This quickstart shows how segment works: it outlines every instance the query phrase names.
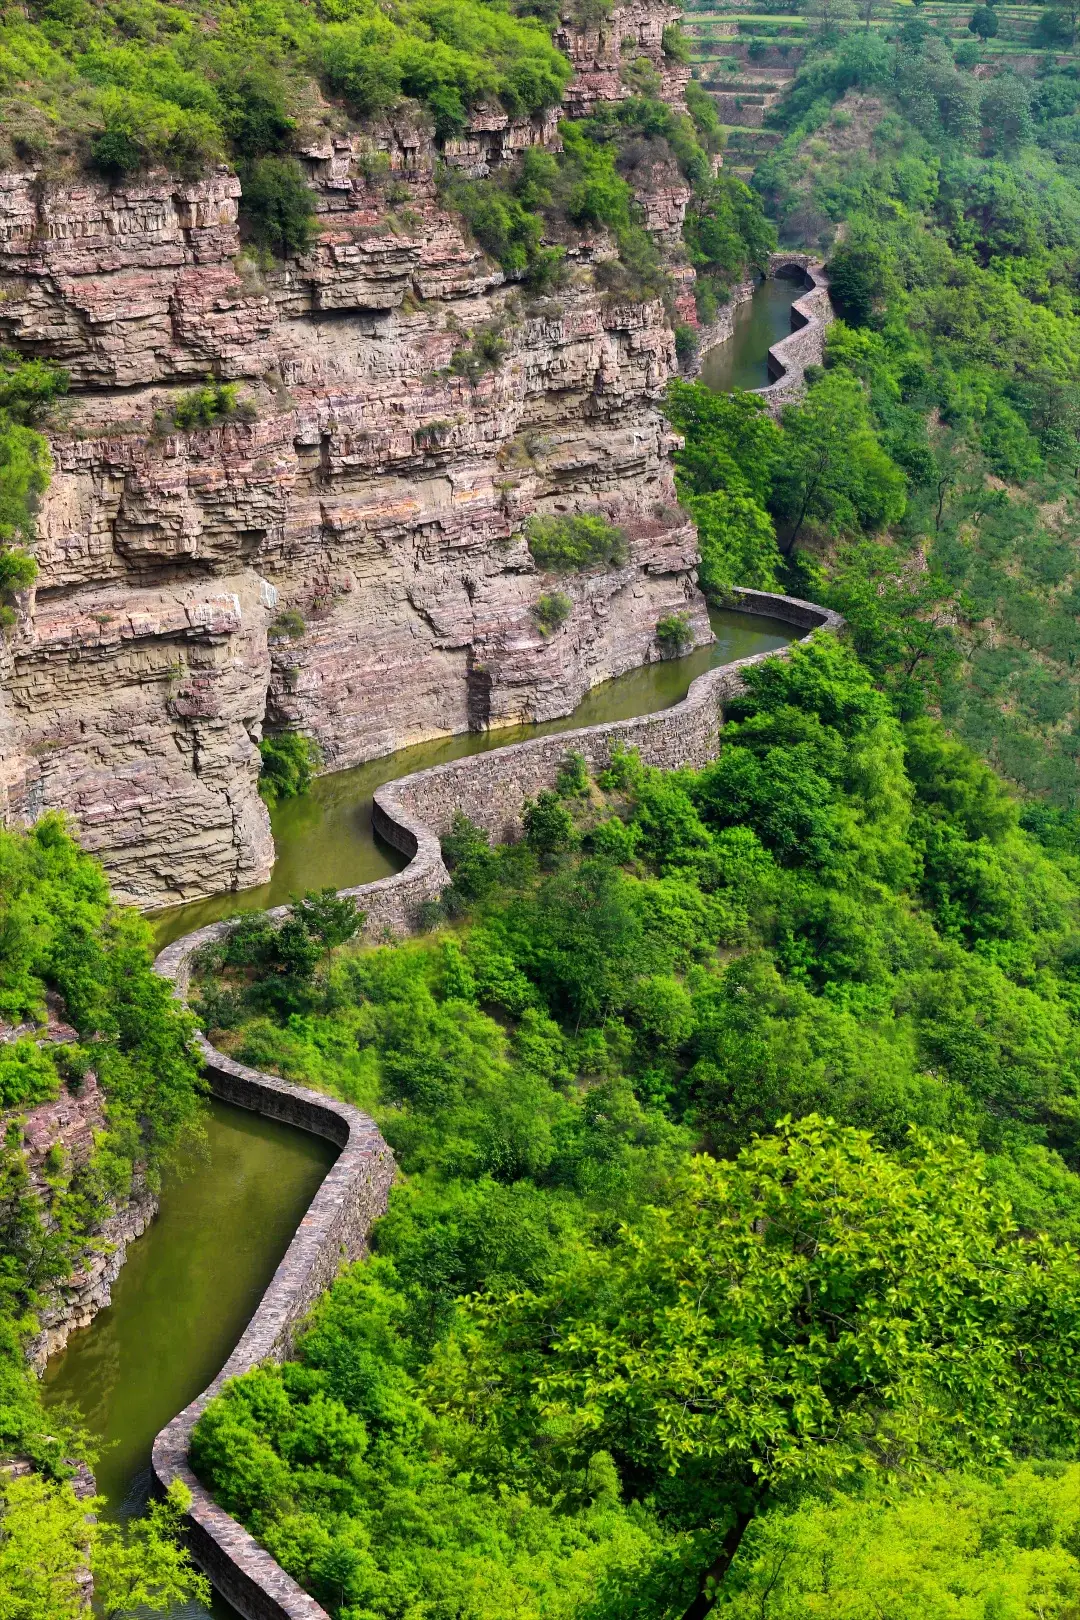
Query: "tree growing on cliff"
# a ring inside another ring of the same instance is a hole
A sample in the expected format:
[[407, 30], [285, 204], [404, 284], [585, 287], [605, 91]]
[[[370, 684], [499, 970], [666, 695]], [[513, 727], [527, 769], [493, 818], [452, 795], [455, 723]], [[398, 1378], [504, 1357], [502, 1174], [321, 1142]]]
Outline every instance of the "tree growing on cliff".
[[52, 463], [47, 441], [37, 428], [68, 387], [68, 373], [42, 361], [24, 361], [10, 351], [0, 351], [0, 628], [14, 622], [12, 594], [29, 586], [36, 576], [36, 564], [25, 548], [34, 539], [36, 504], [48, 486]]

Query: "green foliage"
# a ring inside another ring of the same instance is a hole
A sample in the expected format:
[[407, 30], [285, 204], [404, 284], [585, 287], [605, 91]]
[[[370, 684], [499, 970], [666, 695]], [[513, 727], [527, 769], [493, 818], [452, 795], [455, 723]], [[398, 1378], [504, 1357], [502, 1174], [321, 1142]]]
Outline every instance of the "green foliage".
[[[867, 545], [867, 517], [838, 510], [797, 536], [815, 549], [815, 562], [797, 552], [787, 578], [801, 594], [826, 594], [851, 623], [857, 644], [906, 716], [933, 709], [1016, 783], [1067, 808], [1080, 794], [1076, 744], [1080, 661], [1072, 599], [1078, 526], [1075, 493], [1080, 312], [1073, 291], [1073, 265], [1080, 246], [1080, 195], [1073, 125], [1078, 105], [1077, 80], [1049, 61], [1034, 80], [1004, 70], [982, 81], [961, 72], [919, 17], [905, 26], [901, 40], [860, 57], [850, 41], [804, 65], [783, 110], [790, 132], [757, 175], [787, 237], [802, 221], [845, 222], [844, 239], [830, 257], [834, 297], [845, 319], [829, 330], [828, 370], [856, 378], [864, 389], [873, 436], [906, 481], [906, 511]], [[805, 136], [826, 126], [830, 103], [851, 89], [872, 90], [886, 105], [866, 151], [810, 154]], [[795, 524], [780, 485], [768, 500], [791, 542]]]
[[552, 46], [545, 30], [536, 23], [470, 0], [414, 0], [393, 23], [373, 5], [349, 7], [350, 19], [322, 29], [319, 50], [323, 73], [331, 89], [341, 94], [357, 117], [367, 117], [390, 109], [402, 95], [416, 99], [432, 113], [438, 136], [461, 133], [470, 108], [496, 100], [512, 116], [528, 115], [558, 104], [570, 74], [567, 62]]
[[[28, 1456], [44, 1475], [0, 1483], [0, 1612], [15, 1619], [77, 1616], [84, 1594], [72, 1586], [98, 1530], [87, 1528], [88, 1504], [78, 1503], [62, 1480], [85, 1441], [69, 1419], [41, 1410], [37, 1381], [26, 1359], [27, 1340], [37, 1327], [35, 1313], [56, 1287], [91, 1256], [100, 1222], [129, 1193], [135, 1168], [156, 1188], [164, 1162], [198, 1131], [201, 1069], [189, 1046], [193, 1024], [153, 970], [149, 928], [137, 915], [114, 909], [99, 865], [81, 852], [57, 816], [48, 816], [27, 833], [0, 830], [0, 1017], [8, 1024], [44, 1025], [47, 994], [57, 997], [62, 1016], [77, 1030], [78, 1044], [40, 1043], [34, 1030], [0, 1047], [0, 1107], [10, 1111], [0, 1154], [0, 1456]], [[45, 1185], [37, 1192], [30, 1184], [17, 1117], [30, 1106], [81, 1087], [92, 1067], [104, 1097], [106, 1119], [89, 1154], [72, 1165], [61, 1152], [47, 1156]]]
[[222, 421], [234, 418], [250, 421], [252, 414], [250, 405], [239, 399], [239, 389], [237, 384], [216, 382], [211, 379], [202, 387], [188, 391], [175, 402], [170, 411], [172, 427], [181, 432], [214, 426]]
[[468, 342], [453, 351], [449, 368], [450, 374], [465, 377], [475, 389], [483, 376], [497, 368], [507, 351], [507, 344], [502, 334], [504, 329], [501, 322], [495, 322], [467, 334]]
[[1049, 1620], [1065, 1620], [1080, 1595], [1080, 1568], [1075, 1541], [1075, 1502], [1080, 1482], [1075, 1465], [1024, 1466], [997, 1483], [963, 1475], [930, 1482], [911, 1497], [884, 1494], [853, 1501], [835, 1499], [766, 1517], [752, 1526], [716, 1613], [726, 1620], [759, 1620], [763, 1607], [772, 1620], [796, 1620], [825, 1611], [841, 1620], [869, 1620], [892, 1607], [917, 1620], [952, 1611], [975, 1620], [991, 1620], [1003, 1613]]
[[535, 515], [527, 521], [525, 533], [529, 550], [539, 568], [555, 572], [577, 571], [596, 566], [616, 567], [626, 560], [627, 550], [626, 540], [622, 531], [599, 516], [582, 514], [566, 517], [550, 517]]
[[656, 638], [665, 657], [679, 657], [691, 649], [694, 638], [694, 631], [688, 615], [682, 611], [658, 618], [656, 626]]
[[650, 1212], [614, 1243], [587, 1250], [545, 1288], [474, 1306], [480, 1332], [465, 1342], [469, 1370], [454, 1368], [443, 1395], [510, 1446], [544, 1440], [578, 1463], [599, 1445], [658, 1487], [667, 1479], [673, 1514], [685, 1528], [732, 1526], [707, 1573], [709, 1583], [723, 1580], [742, 1530], [773, 1496], [841, 1487], [878, 1474], [882, 1449], [894, 1474], [929, 1458], [946, 1464], [1001, 1461], [1034, 1424], [1052, 1444], [1075, 1445], [1080, 1401], [1058, 1334], [1071, 1338], [1080, 1322], [1080, 1284], [1071, 1250], [1015, 1234], [1008, 1213], [987, 1192], [979, 1167], [958, 1142], [934, 1146], [915, 1136], [901, 1156], [882, 1155], [867, 1135], [810, 1118], [747, 1146], [731, 1164], [695, 1159], [666, 1209]]
[[242, 215], [251, 239], [259, 247], [280, 258], [297, 257], [308, 251], [314, 236], [315, 212], [314, 198], [296, 160], [290, 157], [264, 156], [242, 169]]
[[700, 313], [707, 319], [715, 305], [717, 291], [764, 272], [769, 256], [777, 247], [776, 228], [765, 218], [759, 198], [740, 180], [721, 171], [720, 175], [700, 184], [686, 216], [683, 233], [690, 261], [698, 273], [702, 285], [695, 287]]
[[268, 637], [275, 639], [287, 638], [293, 640], [300, 640], [306, 632], [306, 622], [302, 614], [297, 609], [283, 609], [277, 613], [268, 628]]
[[549, 636], [566, 623], [572, 613], [573, 603], [565, 593], [556, 591], [542, 594], [533, 608], [533, 618], [543, 635]]
[[208, 1605], [211, 1597], [210, 1581], [194, 1569], [183, 1541], [185, 1516], [191, 1504], [191, 1492], [179, 1481], [172, 1482], [163, 1500], [151, 1502], [142, 1517], [131, 1520], [125, 1528], [106, 1524], [98, 1528], [92, 1550], [95, 1601], [107, 1619], [141, 1610], [168, 1612], [174, 1605], [192, 1602]]
[[999, 28], [999, 24], [996, 12], [991, 5], [976, 6], [968, 25], [970, 31], [975, 34], [984, 42], [988, 39], [997, 35]]
[[210, 1601], [210, 1583], [194, 1569], [180, 1539], [183, 1515], [191, 1501], [190, 1492], [178, 1482], [171, 1487], [165, 1501], [151, 1504], [146, 1516], [123, 1527], [101, 1522], [94, 1510], [103, 1506], [101, 1499], [78, 1499], [69, 1484], [47, 1481], [37, 1474], [0, 1483], [0, 1616], [5, 1620], [78, 1620], [85, 1611], [85, 1574], [92, 1569], [96, 1599], [106, 1620], [135, 1609], [166, 1612], [174, 1603]]
[[[725, 1604], [751, 1603], [783, 1548], [792, 1595], [813, 1590], [818, 1513], [849, 1524], [891, 1490], [899, 1536], [924, 1471], [1067, 1454], [1080, 1408], [1072, 1367], [1078, 1293], [1073, 1249], [1077, 1235], [1079, 1058], [1072, 978], [1077, 945], [1076, 830], [1063, 812], [1027, 820], [991, 770], [926, 716], [903, 723], [848, 646], [827, 636], [746, 670], [746, 694], [726, 706], [723, 752], [705, 770], [657, 771], [618, 749], [594, 783], [572, 756], [526, 812], [523, 843], [498, 849], [461, 814], [444, 842], [453, 929], [394, 947], [340, 950], [300, 1003], [265, 997], [265, 924], [239, 924], [228, 948], [253, 996], [223, 1039], [241, 1058], [332, 1089], [375, 1113], [408, 1178], [373, 1237], [377, 1256], [330, 1291], [294, 1364], [255, 1375], [211, 1409], [200, 1430], [199, 1468], [319, 1601], [344, 1614], [335, 1572], [348, 1568], [352, 1600], [394, 1618], [490, 1556], [496, 1526], [503, 1568], [491, 1613], [543, 1612], [592, 1559], [550, 1540], [550, 1511], [607, 1565], [586, 1613], [680, 1616], [747, 1540], [721, 1587]], [[730, 400], [717, 420], [754, 441], [760, 413]], [[837, 1560], [886, 1556], [874, 1523]], [[903, 1557], [933, 1578], [943, 1558], [912, 1542]], [[537, 1538], [527, 1572], [506, 1511]], [[613, 1514], [599, 1531], [597, 1490]]]
[[23, 361], [8, 351], [0, 350], [0, 628], [13, 624], [12, 594], [31, 586], [36, 576], [36, 562], [22, 547], [34, 541], [36, 502], [48, 486], [52, 463], [47, 441], [36, 427], [68, 388], [68, 373], [42, 361]]
[[526, 801], [522, 815], [526, 841], [530, 849], [548, 860], [573, 848], [577, 841], [576, 831], [571, 813], [560, 801], [562, 794], [542, 789], [535, 801]]
[[[300, 732], [286, 732], [262, 737], [259, 746], [261, 761], [259, 780], [259, 792], [271, 806], [280, 799], [301, 795], [307, 791], [314, 776], [323, 763], [321, 750], [313, 739]], [[285, 634], [295, 634], [287, 626]]]
[[4, 20], [2, 91], [34, 98], [44, 111], [44, 141], [72, 139], [103, 174], [118, 181], [153, 163], [191, 175], [231, 154], [248, 168], [247, 202], [253, 219], [274, 251], [296, 253], [310, 224], [293, 163], [262, 170], [263, 161], [287, 150], [299, 120], [317, 100], [315, 80], [360, 118], [387, 111], [409, 97], [430, 115], [440, 137], [460, 132], [472, 108], [496, 103], [517, 118], [558, 104], [571, 71], [540, 22], [476, 0], [410, 0], [391, 17], [368, 0], [328, 0], [319, 9], [284, 0], [268, 8], [248, 3], [212, 8], [207, 18], [190, 16], [158, 0], [143, 0], [123, 15], [75, 0]]
[[676, 381], [669, 385], [665, 408], [671, 422], [685, 438], [685, 446], [675, 457], [680, 498], [696, 521], [701, 559], [698, 578], [708, 595], [720, 596], [732, 583], [774, 589], [779, 559], [773, 523], [766, 507], [780, 453], [780, 434], [760, 400], [751, 394], [715, 395], [701, 385]]

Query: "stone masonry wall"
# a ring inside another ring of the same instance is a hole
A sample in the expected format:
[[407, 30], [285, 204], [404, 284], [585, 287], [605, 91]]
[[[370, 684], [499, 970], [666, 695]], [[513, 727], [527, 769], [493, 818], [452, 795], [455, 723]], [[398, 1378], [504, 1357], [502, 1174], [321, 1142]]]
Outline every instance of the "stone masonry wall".
[[153, 1477], [161, 1489], [180, 1479], [193, 1492], [187, 1530], [193, 1555], [221, 1593], [248, 1620], [326, 1620], [322, 1608], [304, 1592], [234, 1519], [218, 1507], [187, 1465], [190, 1436], [204, 1408], [226, 1382], [268, 1359], [283, 1359], [289, 1352], [295, 1327], [335, 1277], [342, 1264], [362, 1257], [372, 1220], [384, 1212], [394, 1175], [394, 1160], [372, 1119], [351, 1106], [245, 1067], [219, 1054], [200, 1036], [207, 1073], [215, 1096], [327, 1138], [342, 1150], [317, 1193], [252, 1320], [217, 1379], [156, 1436], [152, 1458]]
[[811, 288], [792, 303], [793, 333], [769, 349], [769, 368], [778, 379], [767, 387], [755, 391], [766, 401], [770, 414], [778, 415], [784, 404], [798, 398], [805, 390], [805, 367], [823, 364], [825, 349], [825, 330], [834, 317], [828, 289], [829, 283], [822, 264], [808, 254], [784, 252], [771, 255], [767, 274], [775, 275], [785, 268], [797, 265], [804, 270]]
[[[834, 318], [824, 266], [809, 253], [784, 251], [771, 254], [766, 269], [766, 277], [776, 277], [793, 268], [802, 270], [806, 278], [806, 289], [792, 300], [792, 332], [769, 349], [769, 372], [776, 380], [763, 388], [752, 390], [766, 400], [770, 414], [778, 415], [783, 405], [799, 397], [805, 390], [805, 370], [808, 365], [821, 365], [824, 358], [825, 328]], [[698, 332], [698, 352], [683, 374], [689, 377], [697, 376], [705, 353], [733, 335], [736, 308], [754, 295], [756, 283], [747, 281], [732, 288], [730, 301], [719, 313], [716, 322]]]

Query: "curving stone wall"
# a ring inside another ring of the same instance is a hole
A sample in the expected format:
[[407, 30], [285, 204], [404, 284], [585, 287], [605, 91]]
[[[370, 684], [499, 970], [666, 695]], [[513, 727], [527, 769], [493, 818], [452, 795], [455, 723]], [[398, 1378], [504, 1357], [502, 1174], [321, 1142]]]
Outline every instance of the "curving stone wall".
[[[190, 1469], [188, 1457], [191, 1434], [205, 1407], [227, 1381], [268, 1359], [282, 1360], [290, 1349], [295, 1327], [335, 1277], [342, 1263], [364, 1255], [371, 1222], [385, 1210], [395, 1168], [392, 1154], [371, 1118], [352, 1106], [237, 1063], [217, 1051], [200, 1035], [199, 1042], [212, 1091], [218, 1097], [331, 1140], [342, 1150], [319, 1189], [242, 1338], [214, 1382], [158, 1434], [152, 1451], [152, 1473], [161, 1489], [180, 1479], [192, 1493], [187, 1535], [193, 1556], [225, 1598], [248, 1620], [326, 1620], [325, 1612], [230, 1515], [218, 1506]], [[186, 985], [194, 945], [190, 936], [159, 957], [159, 971]]]
[[[792, 302], [792, 333], [768, 349], [769, 374], [776, 379], [766, 387], [752, 390], [766, 400], [770, 414], [777, 415], [782, 405], [800, 396], [805, 388], [804, 372], [807, 366], [823, 364], [825, 329], [834, 317], [828, 290], [829, 283], [822, 264], [809, 253], [782, 251], [770, 255], [765, 272], [766, 278], [774, 278], [791, 269], [800, 269], [806, 277], [806, 287]], [[732, 287], [729, 301], [718, 314], [716, 322], [698, 332], [699, 349], [693, 361], [684, 368], [683, 375], [691, 380], [699, 374], [704, 355], [733, 335], [735, 310], [753, 296], [757, 283], [750, 281]]]
[[797, 266], [803, 270], [811, 286], [792, 303], [792, 334], [769, 348], [769, 372], [778, 379], [767, 387], [755, 391], [766, 401], [770, 414], [778, 415], [781, 407], [804, 393], [806, 366], [823, 364], [826, 328], [834, 318], [824, 266], [809, 254], [780, 252], [770, 256], [767, 274], [773, 277], [785, 269]]
[[[152, 1462], [153, 1476], [162, 1490], [179, 1478], [192, 1491], [188, 1537], [194, 1557], [222, 1594], [246, 1620], [327, 1620], [325, 1612], [212, 1497], [190, 1470], [189, 1451], [191, 1432], [208, 1403], [227, 1381], [267, 1359], [284, 1359], [295, 1329], [345, 1261], [362, 1256], [372, 1221], [385, 1210], [395, 1168], [390, 1150], [370, 1117], [335, 1098], [290, 1084], [227, 1058], [200, 1035], [198, 1039], [211, 1089], [219, 1098], [328, 1138], [342, 1151], [320, 1188], [242, 1338], [215, 1381], [156, 1436]], [[517, 835], [524, 800], [552, 784], [564, 755], [571, 749], [582, 753], [593, 770], [605, 767], [615, 746], [638, 748], [644, 762], [663, 767], [704, 764], [716, 755], [721, 724], [720, 705], [743, 689], [744, 669], [788, 650], [781, 648], [722, 666], [696, 678], [682, 702], [657, 713], [524, 742], [406, 776], [377, 790], [373, 818], [382, 835], [413, 858], [403, 871], [379, 882], [339, 891], [355, 897], [366, 912], [365, 933], [370, 939], [407, 933], [420, 903], [436, 897], [448, 881], [438, 839], [459, 807], [500, 839]], [[752, 590], [736, 590], [730, 605], [749, 613], [773, 616], [806, 631], [840, 629], [839, 615], [809, 602]], [[156, 967], [186, 997], [195, 952], [230, 931], [228, 919], [186, 935], [159, 954]]]

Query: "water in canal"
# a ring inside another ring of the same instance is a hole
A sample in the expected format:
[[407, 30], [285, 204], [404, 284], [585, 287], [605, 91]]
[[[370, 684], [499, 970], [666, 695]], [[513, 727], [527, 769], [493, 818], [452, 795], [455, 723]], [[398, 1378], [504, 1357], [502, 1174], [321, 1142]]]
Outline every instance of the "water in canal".
[[336, 1153], [324, 1140], [215, 1100], [206, 1110], [204, 1151], [166, 1180], [159, 1213], [144, 1236], [133, 1244], [112, 1291], [112, 1302], [48, 1364], [42, 1389], [46, 1407], [60, 1402], [77, 1403], [100, 1451], [94, 1474], [111, 1516], [140, 1510], [148, 1494], [150, 1453], [155, 1434], [212, 1381], [234, 1348]]
[[779, 620], [716, 608], [709, 610], [715, 641], [679, 659], [649, 664], [594, 687], [570, 715], [553, 721], [464, 734], [417, 745], [358, 767], [317, 778], [307, 795], [282, 802], [270, 813], [277, 857], [271, 879], [266, 885], [166, 909], [151, 916], [159, 949], [193, 929], [238, 912], [287, 902], [293, 895], [324, 886], [344, 887], [374, 881], [402, 868], [408, 859], [374, 834], [371, 824], [372, 794], [377, 787], [402, 775], [534, 737], [624, 719], [664, 709], [683, 699], [692, 681], [710, 668], [788, 643], [797, 632]]
[[[149, 1487], [149, 1455], [156, 1432], [214, 1379], [243, 1331], [335, 1153], [318, 1138], [216, 1101], [207, 1108], [205, 1153], [167, 1177], [157, 1218], [134, 1245], [113, 1289], [112, 1302], [50, 1362], [44, 1378], [45, 1403], [75, 1402], [101, 1451], [94, 1471], [111, 1515], [139, 1510]], [[572, 714], [558, 721], [443, 739], [316, 781], [306, 796], [279, 805], [271, 817], [278, 856], [271, 881], [260, 889], [227, 894], [158, 914], [159, 945], [224, 914], [283, 901], [308, 888], [369, 882], [401, 868], [406, 858], [374, 837], [370, 822], [372, 793], [378, 785], [418, 769], [534, 736], [656, 712], [681, 700], [693, 679], [710, 668], [788, 643], [796, 632], [780, 621], [724, 610], [709, 614], [717, 640], [683, 658], [648, 665], [594, 688]], [[222, 1620], [234, 1612], [215, 1596], [212, 1614]], [[192, 1606], [184, 1620], [202, 1613]]]
[[713, 392], [729, 392], [735, 389], [755, 389], [767, 386], [773, 379], [769, 374], [767, 359], [769, 348], [791, 332], [791, 303], [805, 289], [806, 279], [800, 275], [798, 279], [782, 276], [762, 280], [749, 300], [735, 307], [732, 337], [705, 352], [698, 379]]

